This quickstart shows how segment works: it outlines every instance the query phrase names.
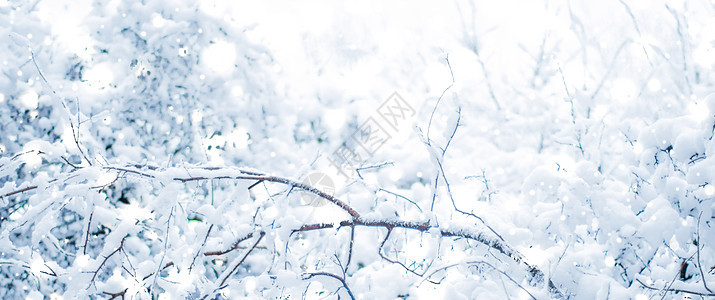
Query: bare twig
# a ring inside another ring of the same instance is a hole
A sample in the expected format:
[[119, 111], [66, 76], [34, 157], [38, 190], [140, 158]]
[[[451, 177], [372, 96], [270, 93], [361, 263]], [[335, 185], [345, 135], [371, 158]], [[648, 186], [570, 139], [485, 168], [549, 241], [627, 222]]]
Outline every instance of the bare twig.
[[347, 284], [344, 278], [340, 276], [331, 273], [323, 272], [316, 272], [312, 273], [307, 273], [304, 279], [309, 279], [316, 276], [325, 276], [333, 278], [339, 280], [343, 286], [340, 288], [344, 288], [347, 292], [350, 297], [350, 299], [354, 300], [355, 298], [353, 294]]
[[700, 234], [700, 224], [702, 213], [702, 211], [701, 211], [698, 218], [696, 231], [697, 241], [697, 246], [696, 244], [697, 250], [697, 265], [700, 273], [704, 288], [709, 292], [712, 293], [714, 292], [708, 287], [707, 283], [707, 279], [703, 270], [701, 264], [700, 250], [702, 242]]
[[690, 81], [688, 74], [688, 68], [686, 54], [687, 56], [686, 45], [687, 41], [683, 33], [683, 26], [681, 23], [680, 18], [676, 11], [666, 3], [666, 8], [673, 16], [676, 22], [677, 26], [677, 33], [680, 40], [681, 54], [683, 73], [684, 78], [688, 89], [687, 93], [691, 94], [693, 93]]
[[[668, 284], [668, 285], [663, 287], [663, 289], [661, 289], [662, 294], [661, 300], [663, 300], [666, 298], [667, 294], [667, 289], [670, 289], [676, 281], [680, 275], [678, 271], [678, 274], [675, 274], [672, 279]], [[691, 260], [696, 254], [695, 253], [692, 255], [683, 262], [685, 263]]]
[[468, 42], [468, 46], [471, 51], [476, 55], [479, 65], [480, 65], [489, 94], [497, 110], [501, 110], [500, 104], [495, 94], [494, 89], [491, 83], [489, 73], [483, 60], [481, 56], [478, 48], [478, 44], [475, 36], [472, 36], [471, 40]]
[[87, 288], [91, 287], [99, 273], [101, 269], [112, 256], [118, 252], [122, 250], [124, 243], [126, 239], [126, 235], [121, 241], [119, 247], [117, 248], [104, 258], [100, 265], [99, 266], [94, 273]]
[[558, 298], [565, 298], [561, 292], [551, 280], [545, 278], [545, 274], [539, 268], [528, 263], [522, 255], [510, 246], [498, 238], [490, 237], [486, 234], [482, 232], [475, 232], [465, 229], [442, 229], [432, 226], [428, 223], [421, 223], [400, 221], [380, 220], [365, 220], [359, 219], [357, 220], [343, 221], [338, 224], [326, 223], [306, 224], [292, 232], [300, 232], [338, 227], [351, 226], [380, 227], [386, 228], [390, 231], [395, 228], [401, 228], [420, 231], [423, 232], [434, 231], [443, 237], [454, 237], [468, 239], [476, 241], [489, 247], [508, 257], [512, 260], [525, 267], [529, 273], [529, 276], [537, 282], [547, 281], [547, 285], [553, 297]]
[[[168, 242], [169, 238], [170, 226], [171, 219], [173, 215], [175, 207], [172, 206], [168, 217], [166, 223], [166, 232], [164, 242], [163, 250], [161, 258], [153, 280], [152, 282], [151, 289], [152, 293], [154, 293], [156, 284], [159, 274], [159, 273], [162, 268], [161, 266], [166, 256]], [[173, 265], [173, 262], [169, 262], [172, 263]]]
[[[504, 239], [490, 226], [480, 217], [473, 213], [462, 210], [457, 207], [456, 203], [451, 190], [451, 187], [444, 171], [443, 162], [446, 152], [460, 125], [461, 117], [461, 107], [458, 107], [457, 112], [458, 115], [456, 123], [448, 140], [439, 157], [434, 151], [430, 151], [434, 158], [439, 168], [439, 172], [435, 178], [434, 185], [434, 189], [431, 202], [430, 211], [434, 211], [434, 206], [437, 196], [437, 190], [440, 176], [444, 182], [453, 207], [457, 212], [476, 218], [484, 225], [495, 235], [502, 240]], [[423, 137], [423, 141], [429, 149], [432, 147], [431, 140], [429, 136], [429, 132], [431, 125], [431, 121], [427, 128], [428, 132], [427, 138]], [[433, 112], [436, 110], [436, 106], [439, 105], [439, 100], [435, 105]]]
[[249, 234], [236, 240], [232, 246], [229, 249], [217, 251], [212, 251], [204, 252], [205, 257], [206, 256], [217, 256], [226, 254], [232, 251], [240, 248], [240, 243], [253, 237], [254, 235], [253, 233], [249, 233]]
[[449, 53], [447, 53], [445, 57], [445, 60], [449, 69], [452, 81], [452, 83], [455, 83], [455, 79], [452, 67], [451, 68], [451, 64], [449, 60]]
[[635, 281], [636, 281], [642, 286], [647, 289], [652, 290], [662, 290], [666, 292], [685, 293], [687, 293], [702, 296], [707, 296], [711, 297], [715, 296], [715, 293], [704, 293], [688, 290], [674, 288], [670, 288], [662, 289], [648, 285], [640, 280], [640, 279], [636, 278]]
[[[173, 262], [169, 262], [164, 265], [164, 266], [159, 269], [162, 270], [163, 270], [170, 267], [174, 265], [174, 263]], [[142, 280], [146, 280], [147, 279], [155, 274], [155, 272], [153, 272], [146, 275], [142, 278]]]
[[[121, 171], [131, 174], [148, 178], [166, 178], [170, 180], [181, 182], [187, 182], [216, 179], [251, 180], [260, 180], [282, 184], [302, 189], [317, 195], [329, 201], [349, 214], [351, 218], [336, 224], [306, 224], [292, 232], [298, 232], [321, 229], [349, 226], [382, 227], [390, 231], [395, 228], [402, 228], [424, 232], [433, 231], [444, 237], [462, 238], [479, 242], [504, 255], [527, 269], [531, 278], [539, 282], [546, 280], [549, 289], [554, 297], [563, 298], [562, 294], [553, 282], [545, 278], [544, 273], [537, 267], [526, 262], [523, 256], [510, 246], [489, 227], [489, 231], [482, 231], [478, 229], [442, 229], [427, 222], [415, 222], [392, 220], [363, 220], [357, 211], [344, 202], [313, 187], [287, 178], [269, 175], [254, 171], [231, 168], [194, 168], [189, 171], [196, 176], [186, 177], [176, 176], [173, 170], [169, 171], [156, 168], [149, 168], [142, 166], [131, 166], [123, 167], [105, 166], [101, 168], [109, 170]], [[230, 249], [222, 251], [210, 251], [204, 252], [205, 256], [216, 255], [222, 255], [239, 248], [238, 244], [243, 240], [254, 236], [251, 235], [236, 241]], [[446, 179], [443, 169], [441, 171], [442, 178]], [[256, 242], [250, 251], [258, 247]], [[123, 244], [116, 250], [112, 254], [120, 250]], [[167, 178], [165, 174], [172, 174]], [[266, 233], [261, 232], [261, 237]], [[153, 274], [158, 274], [159, 269]]]
[[207, 230], [207, 232], [203, 241], [201, 245], [193, 259], [188, 269], [190, 274], [191, 271], [196, 261], [196, 260], [201, 253], [201, 249], [205, 246], [208, 238], [214, 226], [214, 224], [211, 224]]
[[83, 254], [86, 254], [87, 250], [87, 246], [90, 233], [94, 210], [92, 210], [91, 214], [90, 214], [87, 226], [86, 234], [83, 249]]
[[442, 158], [443, 158], [455, 135], [459, 126], [460, 126], [461, 116], [461, 106], [457, 108], [457, 113], [458, 115], [456, 123], [450, 136], [445, 146], [442, 150]]
[[521, 289], [529, 295], [533, 299], [538, 299], [534, 295], [529, 292], [526, 288], [505, 272], [497, 268], [491, 264], [485, 261], [470, 261], [470, 262], [454, 264], [449, 265], [435, 270], [430, 274], [424, 277], [423, 281], [434, 282], [430, 280], [431, 277], [442, 271], [444, 271], [450, 268], [463, 265], [465, 264], [470, 265], [485, 265], [496, 271], [500, 273]]
[[381, 243], [378, 249], [378, 253], [379, 255], [382, 259], [391, 263], [396, 264], [400, 266], [407, 271], [419, 277], [423, 277], [425, 273], [427, 270], [421, 274], [416, 272], [415, 270], [408, 267], [403, 263], [399, 261], [390, 259], [383, 254], [383, 250], [386, 243], [388, 241], [393, 229], [392, 227], [387, 227], [388, 231], [385, 237]]
[[21, 193], [32, 190], [33, 190], [39, 187], [37, 186], [29, 186], [3, 195], [0, 195], [0, 199], [8, 197]]
[[394, 163], [392, 162], [387, 162], [376, 165], [368, 166], [355, 169], [360, 179], [364, 179], [361, 174], [360, 172], [361, 170], [378, 169], [387, 166], [394, 166]]
[[45, 83], [49, 87], [53, 94], [57, 94], [56, 93], [54, 89], [50, 84], [44, 75], [39, 66], [36, 60], [36, 57], [34, 52], [32, 49], [32, 47], [29, 47], [32, 61], [37, 71], [41, 78]]
[[245, 260], [256, 247], [265, 235], [265, 232], [261, 231], [260, 235], [254, 244], [242, 258], [234, 267], [231, 271], [227, 273], [225, 277], [221, 280], [221, 282], [219, 286], [223, 286], [227, 280], [238, 268]]
[[78, 169], [79, 167], [76, 165], [72, 163], [66, 158], [63, 156], [60, 157], [64, 160], [65, 163], [69, 165], [74, 169]]
[[[480, 221], [483, 225], [487, 227], [493, 234], [501, 240], [504, 241], [503, 237], [499, 234], [490, 226], [479, 216], [473, 213], [462, 210], [457, 207], [449, 182], [446, 177], [446, 176], [442, 162], [439, 158], [436, 158], [437, 163], [439, 168], [439, 171], [436, 182], [437, 182], [441, 175], [442, 180], [443, 180], [447, 189], [447, 193], [451, 201], [454, 210], [465, 215], [473, 217]], [[434, 204], [434, 200], [436, 196], [433, 194], [433, 206]], [[436, 185], [435, 190], [436, 192]]]
[[135, 166], [124, 167], [104, 166], [103, 168], [107, 170], [111, 170], [120, 171], [125, 173], [129, 173], [142, 176], [143, 177], [151, 178], [155, 178], [155, 176], [141, 171], [135, 169], [143, 169], [142, 168], [142, 166], [135, 165]]
[[[640, 39], [641, 37], [642, 39], [642, 35], [634, 14], [629, 5], [622, 0], [618, 1], [625, 7], [626, 11], [631, 18], [632, 21], [634, 25], [634, 27]], [[641, 46], [642, 48], [644, 53], [650, 65], [652, 66], [653, 64], [647, 51], [644, 43], [643, 42]]]
[[80, 115], [79, 99], [77, 99], [77, 123], [76, 130], [74, 124], [70, 117], [70, 123], [74, 141], [79, 151], [82, 156], [88, 163], [91, 167], [93, 165], [92, 163], [86, 155], [80, 144], [80, 138], [81, 134], [80, 129], [81, 122], [80, 117], [81, 113]]
[[112, 297], [108, 299], [110, 300], [114, 299], [120, 297], [122, 298], [120, 299], [125, 299], [125, 295], [128, 289], [126, 287], [122, 292], [116, 293], [106, 292], [102, 292], [105, 294], [110, 296]]
[[427, 136], [427, 144], [431, 146], [430, 129], [431, 131], [432, 122], [437, 109], [442, 99], [446, 93], [453, 85], [450, 85], [445, 89], [437, 100], [433, 109], [431, 113], [430, 118], [428, 122], [427, 131], [426, 138]]
[[379, 191], [382, 191], [390, 194], [396, 197], [397, 198], [401, 198], [409, 202], [415, 206], [417, 207], [420, 212], [423, 212], [419, 205], [413, 201], [408, 198], [404, 196], [390, 191], [382, 188], [379, 188]]
[[492, 195], [497, 193], [496, 191], [492, 191], [489, 185], [489, 181], [487, 177], [486, 176], [486, 171], [487, 170], [483, 169], [481, 171], [482, 175], [473, 175], [467, 176], [463, 179], [468, 179], [473, 178], [478, 180], [484, 184], [485, 188], [485, 190], [481, 193], [487, 192], [487, 196], [490, 201]]
[[350, 231], [351, 229], [350, 236], [349, 247], [348, 252], [348, 256], [347, 261], [343, 269], [343, 272], [347, 272], [347, 270], [350, 264], [352, 258], [354, 241], [355, 230], [355, 226], [351, 226]]
[[263, 180], [259, 180], [257, 181], [248, 187], [247, 189], [250, 190], [259, 184], [263, 182]]

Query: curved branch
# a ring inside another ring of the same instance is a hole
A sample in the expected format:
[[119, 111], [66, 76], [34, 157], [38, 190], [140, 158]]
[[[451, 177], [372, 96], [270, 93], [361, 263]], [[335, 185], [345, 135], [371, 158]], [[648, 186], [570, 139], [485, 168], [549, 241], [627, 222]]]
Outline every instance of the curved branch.
[[[531, 279], [540, 282], [546, 281], [550, 293], [556, 298], [566, 298], [556, 286], [551, 279], [547, 279], [544, 273], [536, 266], [529, 264], [519, 252], [498, 238], [489, 237], [485, 232], [475, 232], [465, 229], [442, 229], [432, 226], [428, 223], [421, 223], [400, 221], [382, 220], [370, 220], [356, 219], [358, 220], [342, 221], [337, 227], [351, 226], [382, 227], [388, 229], [388, 236], [392, 229], [397, 228], [401, 228], [423, 232], [435, 231], [442, 237], [452, 237], [470, 239], [485, 245], [508, 257], [515, 262], [525, 267], [529, 273]], [[335, 228], [337, 225], [330, 223], [317, 223], [304, 225], [293, 231], [293, 233], [320, 229]]]
[[[293, 180], [249, 170], [230, 168], [199, 167], [187, 169], [180, 169], [180, 172], [194, 174], [186, 177], [177, 176], [177, 170], [133, 165], [123, 167], [106, 166], [101, 168], [109, 170], [118, 171], [154, 179], [163, 179], [177, 181], [182, 183], [214, 179], [251, 180], [279, 183], [295, 188], [299, 188], [325, 199], [342, 209], [350, 215], [352, 219], [343, 221], [338, 224], [317, 223], [304, 225], [292, 232], [298, 232], [346, 226], [355, 226], [378, 227], [386, 228], [390, 231], [395, 228], [402, 228], [424, 232], [433, 231], [437, 233], [442, 237], [450, 237], [470, 239], [485, 245], [508, 257], [515, 262], [523, 266], [527, 269], [532, 280], [543, 283], [546, 279], [549, 290], [555, 298], [565, 297], [551, 280], [545, 278], [545, 274], [539, 268], [528, 263], [522, 255], [510, 246], [491, 228], [487, 226], [490, 232], [471, 229], [442, 229], [432, 225], [428, 222], [415, 222], [396, 220], [368, 220], [362, 219], [357, 211], [343, 201], [316, 188], [306, 184]], [[203, 253], [207, 255], [221, 255], [236, 249], [243, 239], [239, 239], [228, 251], [214, 251]], [[256, 245], [251, 248], [252, 252]], [[266, 234], [262, 232], [261, 237]]]
[[667, 288], [663, 289], [657, 288], [653, 286], [648, 285], [640, 280], [641, 279], [636, 278], [635, 281], [636, 281], [642, 286], [647, 289], [652, 290], [669, 292], [682, 293], [687, 293], [695, 295], [703, 296], [707, 296], [711, 297], [715, 296], [715, 293], [705, 293], [675, 288]]
[[[469, 265], [474, 265], [483, 264], [500, 273], [529, 295], [533, 299], [538, 299], [534, 295], [530, 293], [527, 289], [505, 272], [497, 268], [491, 264], [485, 261], [471, 261], [463, 263], [464, 264]], [[434, 271], [428, 276], [424, 277], [423, 281], [426, 281], [434, 283], [430, 278], [439, 272], [444, 271], [453, 267], [459, 266], [463, 264], [459, 263], [457, 264], [453, 264], [445, 266]]]
[[[269, 175], [262, 173], [253, 171], [230, 168], [193, 168], [184, 171], [202, 175], [183, 177], [174, 176], [171, 179], [182, 183], [215, 179], [252, 180], [284, 184], [293, 188], [298, 188], [314, 194], [329, 201], [345, 211], [355, 219], [361, 218], [359, 213], [343, 201], [312, 186], [290, 179], [282, 177]], [[120, 171], [150, 178], [158, 178], [160, 174], [170, 170], [161, 170], [151, 169], [147, 172], [135, 169], [138, 166], [119, 167], [105, 166], [104, 169]], [[149, 172], [159, 173], [155, 175]]]
[[347, 292], [351, 299], [354, 300], [355, 298], [353, 294], [349, 288], [344, 278], [334, 274], [325, 272], [317, 272], [313, 273], [307, 273], [304, 279], [304, 280], [309, 279], [316, 276], [325, 276], [333, 278], [339, 280], [343, 286], [342, 286]]
[[[253, 233], [249, 233], [249, 234], [241, 238], [237, 239], [234, 243], [229, 249], [217, 251], [212, 251], [204, 252], [205, 257], [206, 256], [214, 256], [223, 255], [240, 248], [240, 243], [253, 237], [254, 235]], [[261, 232], [261, 234], [266, 234], [263, 232]]]
[[229, 273], [224, 277], [219, 286], [223, 286], [228, 278], [232, 275], [245, 260], [250, 254], [257, 246], [265, 235], [265, 232], [261, 231], [260, 235], [254, 244], [243, 257]]
[[94, 283], [97, 276], [102, 268], [112, 256], [122, 250], [127, 237], [125, 236], [121, 241], [119, 246], [103, 259], [103, 260], [99, 266], [94, 272], [89, 285], [87, 288], [91, 287]]

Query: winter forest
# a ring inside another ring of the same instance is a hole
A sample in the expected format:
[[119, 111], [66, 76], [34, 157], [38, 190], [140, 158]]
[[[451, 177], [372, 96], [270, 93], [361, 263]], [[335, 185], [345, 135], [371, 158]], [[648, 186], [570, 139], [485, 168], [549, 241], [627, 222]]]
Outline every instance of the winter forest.
[[715, 0], [400, 1], [240, 1], [0, 0], [0, 299], [712, 299], [715, 295]]

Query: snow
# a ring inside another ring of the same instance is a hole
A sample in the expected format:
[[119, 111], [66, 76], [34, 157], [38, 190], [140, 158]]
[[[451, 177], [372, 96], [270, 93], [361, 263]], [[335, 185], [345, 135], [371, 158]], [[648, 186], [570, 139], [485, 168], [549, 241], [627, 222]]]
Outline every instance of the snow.
[[[557, 298], [561, 295], [578, 299], [680, 297], [665, 288], [688, 290], [690, 295], [707, 294], [704, 283], [712, 287], [712, 227], [714, 183], [715, 61], [713, 8], [708, 1], [622, 1], [592, 3], [585, 1], [328, 2], [142, 1], [0, 1], [0, 38], [3, 42], [0, 84], [0, 298], [94, 298], [125, 291], [127, 298], [197, 298], [218, 293], [218, 298], [349, 298], [392, 299]], [[318, 172], [333, 179], [320, 189], [346, 203], [360, 218], [328, 201], [307, 204], [305, 192], [293, 185]], [[526, 263], [537, 268], [557, 286], [558, 294], [528, 273]], [[366, 124], [386, 140], [363, 140]], [[349, 154], [351, 159], [336, 167], [336, 158]], [[685, 260], [691, 277], [679, 277]], [[514, 248], [513, 256], [499, 253]]]

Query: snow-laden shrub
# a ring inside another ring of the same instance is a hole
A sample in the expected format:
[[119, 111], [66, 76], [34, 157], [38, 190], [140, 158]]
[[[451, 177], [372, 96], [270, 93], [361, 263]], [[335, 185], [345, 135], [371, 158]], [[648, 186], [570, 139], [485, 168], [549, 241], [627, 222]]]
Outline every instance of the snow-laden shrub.
[[[373, 10], [339, 4], [265, 6], [216, 1], [89, 1], [77, 4], [44, 1], [0, 3], [2, 70], [0, 77], [0, 298], [272, 298], [355, 298], [366, 299], [423, 298], [613, 298], [713, 296], [713, 278], [713, 131], [715, 120], [711, 6], [694, 1], [660, 4], [621, 1], [607, 4], [565, 3], [502, 5], [460, 1], [450, 4], [381, 4]], [[338, 155], [354, 154], [347, 177], [330, 165]], [[328, 174], [336, 191], [317, 189], [309, 174]], [[360, 144], [379, 127], [387, 139]], [[306, 205], [307, 194], [323, 200]]]

